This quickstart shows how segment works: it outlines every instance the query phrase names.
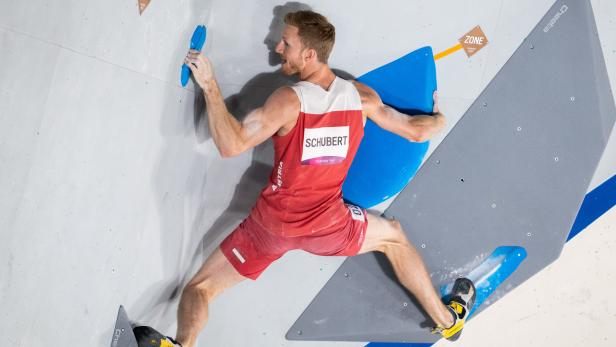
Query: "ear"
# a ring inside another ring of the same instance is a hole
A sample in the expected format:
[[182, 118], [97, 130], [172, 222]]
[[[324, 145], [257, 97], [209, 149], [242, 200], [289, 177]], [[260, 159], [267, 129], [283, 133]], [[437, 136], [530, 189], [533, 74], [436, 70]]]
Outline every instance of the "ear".
[[304, 60], [307, 62], [314, 60], [316, 61], [318, 57], [317, 54], [316, 50], [311, 48], [307, 48], [304, 52]]

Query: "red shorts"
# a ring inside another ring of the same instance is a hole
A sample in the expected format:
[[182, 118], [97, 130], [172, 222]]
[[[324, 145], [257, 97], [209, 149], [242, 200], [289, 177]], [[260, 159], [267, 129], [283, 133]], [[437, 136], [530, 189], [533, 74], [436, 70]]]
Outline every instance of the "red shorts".
[[349, 205], [350, 212], [347, 218], [328, 230], [313, 234], [295, 237], [284, 237], [272, 234], [265, 230], [249, 216], [221, 243], [220, 248], [228, 260], [241, 275], [251, 279], [256, 280], [260, 275], [270, 264], [284, 255], [287, 251], [300, 249], [316, 255], [329, 256], [352, 256], [358, 253], [364, 241], [368, 223], [365, 210]]

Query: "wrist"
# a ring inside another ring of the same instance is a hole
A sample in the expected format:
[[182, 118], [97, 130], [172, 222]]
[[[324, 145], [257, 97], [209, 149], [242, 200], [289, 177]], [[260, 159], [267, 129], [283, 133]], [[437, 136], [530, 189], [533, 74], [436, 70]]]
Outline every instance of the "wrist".
[[205, 94], [210, 94], [214, 93], [218, 90], [216, 81], [214, 80], [216, 79], [211, 79], [206, 81], [205, 81], [202, 83], [200, 85]]

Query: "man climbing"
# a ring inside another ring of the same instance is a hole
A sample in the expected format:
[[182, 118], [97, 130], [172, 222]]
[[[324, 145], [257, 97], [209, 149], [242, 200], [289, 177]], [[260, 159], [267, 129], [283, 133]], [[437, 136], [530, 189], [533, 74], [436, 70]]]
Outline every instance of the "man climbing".
[[208, 318], [208, 304], [221, 292], [247, 278], [255, 280], [273, 262], [290, 250], [299, 249], [323, 256], [351, 256], [374, 251], [383, 252], [392, 264], [398, 279], [416, 298], [437, 326], [432, 331], [453, 340], [458, 337], [474, 301], [475, 291], [472, 282], [466, 279], [457, 279], [450, 303], [445, 306], [436, 292], [420, 255], [406, 237], [399, 223], [368, 212], [361, 208], [343, 203], [341, 187], [363, 136], [363, 128], [367, 117], [383, 128], [411, 141], [424, 142], [444, 127], [444, 117], [439, 111], [435, 92], [433, 115], [407, 116], [384, 104], [375, 91], [363, 84], [344, 80], [336, 76], [327, 64], [335, 39], [335, 28], [321, 15], [308, 10], [286, 14], [282, 37], [275, 50], [282, 59], [282, 72], [287, 75], [299, 75], [300, 83], [276, 90], [261, 107], [251, 112], [240, 123], [226, 108], [210, 62], [204, 55], [190, 50], [185, 61], [189, 66], [197, 83], [203, 90], [207, 104], [209, 128], [216, 146], [223, 157], [235, 156], [256, 146], [272, 136], [275, 150], [274, 167], [269, 181], [249, 215], [206, 260], [200, 269], [183, 290], [178, 311], [178, 331], [175, 339], [165, 337], [149, 327], [136, 327], [135, 332], [141, 346], [174, 346], [193, 347]]

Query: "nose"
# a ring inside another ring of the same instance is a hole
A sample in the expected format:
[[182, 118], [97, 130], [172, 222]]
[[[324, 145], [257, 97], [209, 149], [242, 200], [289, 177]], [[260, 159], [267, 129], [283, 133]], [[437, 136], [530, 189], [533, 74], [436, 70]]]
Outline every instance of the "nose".
[[275, 48], [275, 52], [281, 54], [283, 53], [283, 42], [281, 39], [276, 46]]

